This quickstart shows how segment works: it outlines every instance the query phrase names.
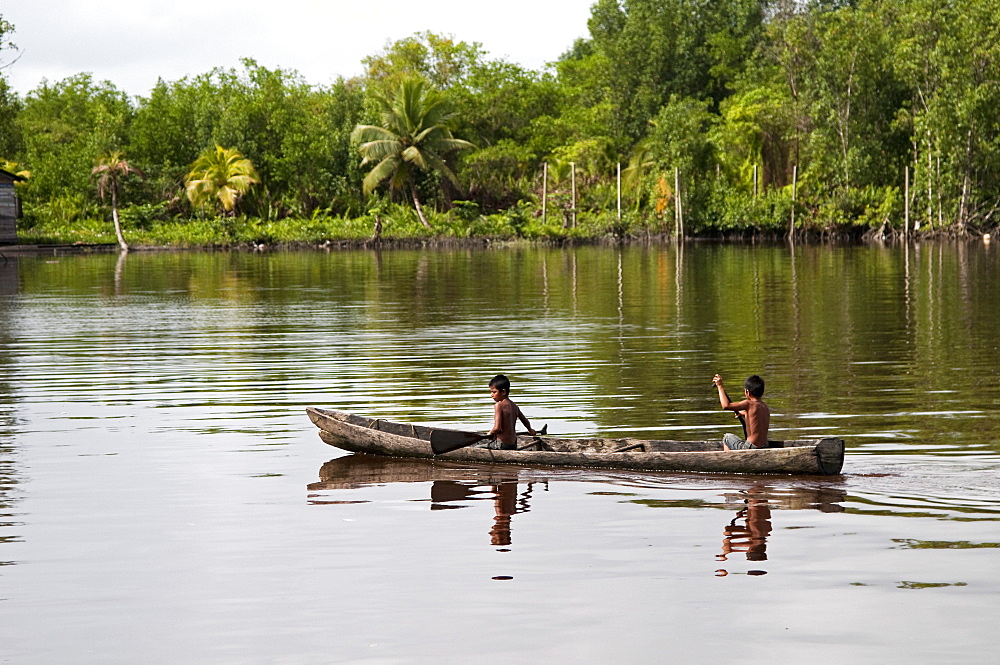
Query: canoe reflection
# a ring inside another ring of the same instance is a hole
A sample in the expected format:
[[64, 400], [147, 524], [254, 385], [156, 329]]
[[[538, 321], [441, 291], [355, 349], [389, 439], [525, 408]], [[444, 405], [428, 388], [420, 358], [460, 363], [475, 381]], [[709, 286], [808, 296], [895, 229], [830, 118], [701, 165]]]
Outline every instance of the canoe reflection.
[[[729, 476], [681, 476], [661, 473], [637, 474], [630, 472], [589, 474], [581, 476], [579, 471], [400, 458], [353, 454], [326, 462], [319, 471], [320, 482], [308, 484], [310, 504], [357, 503], [332, 500], [320, 492], [399, 483], [430, 483], [430, 510], [461, 509], [473, 501], [493, 500], [494, 520], [489, 531], [492, 546], [511, 545], [511, 517], [531, 510], [531, 496], [537, 484], [548, 490], [550, 480], [588, 480], [638, 488], [681, 489], [688, 485], [700, 491], [719, 490], [723, 499], [719, 504], [687, 499], [629, 499], [625, 501], [652, 507], [686, 507], [736, 509], [735, 513], [723, 528], [722, 552], [714, 557], [719, 561], [731, 561], [737, 553], [750, 562], [763, 562], [768, 559], [767, 540], [773, 531], [772, 510], [818, 510], [822, 512], [843, 512], [846, 493], [838, 484], [805, 479], [772, 479], [760, 483], [751, 477]], [[748, 570], [747, 575], [764, 575], [766, 570]], [[731, 574], [724, 569], [718, 569], [716, 575]]]

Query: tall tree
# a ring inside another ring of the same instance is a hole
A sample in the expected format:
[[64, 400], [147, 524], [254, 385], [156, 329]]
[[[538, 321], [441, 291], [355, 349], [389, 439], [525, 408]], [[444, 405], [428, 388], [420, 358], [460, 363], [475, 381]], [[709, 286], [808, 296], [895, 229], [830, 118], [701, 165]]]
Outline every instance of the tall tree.
[[476, 147], [470, 142], [452, 137], [451, 125], [455, 117], [440, 93], [427, 87], [422, 79], [411, 78], [403, 80], [394, 96], [376, 96], [381, 109], [381, 126], [357, 125], [350, 138], [358, 146], [363, 159], [362, 164], [376, 163], [363, 180], [364, 193], [369, 194], [387, 179], [392, 190], [408, 187], [418, 216], [425, 227], [431, 228], [423, 213], [414, 178], [414, 170], [439, 173], [460, 190], [458, 179], [445, 160], [449, 153]]
[[[4, 51], [11, 51], [16, 52], [18, 48], [9, 38], [15, 29], [13, 24], [6, 20], [0, 14], [0, 54]], [[0, 70], [10, 66], [10, 62], [5, 63], [0, 59]]]
[[463, 41], [455, 41], [454, 37], [424, 31], [387, 45], [383, 51], [362, 60], [367, 70], [368, 83], [381, 92], [393, 92], [406, 78], [423, 78], [438, 90], [446, 90], [463, 83], [471, 72], [474, 65], [481, 60], [484, 53], [480, 44], [475, 42], [470, 44]]
[[204, 206], [210, 199], [217, 199], [221, 205], [225, 214], [233, 214], [239, 197], [247, 192], [251, 186], [259, 182], [259, 178], [250, 160], [245, 158], [234, 148], [227, 149], [217, 145], [212, 149], [206, 150], [194, 163], [186, 179], [186, 193], [193, 206]]
[[18, 114], [16, 122], [21, 133], [24, 146], [23, 164], [33, 173], [32, 186], [25, 193], [26, 203], [45, 202], [61, 199], [78, 207], [97, 200], [89, 175], [94, 163], [94, 156], [121, 149], [128, 144], [128, 133], [133, 111], [127, 95], [108, 82], [95, 83], [90, 74], [79, 74], [54, 84], [44, 81], [26, 96], [23, 108]]
[[593, 6], [588, 25], [591, 36], [593, 55], [586, 58], [596, 58], [599, 75], [613, 109], [612, 135], [619, 149], [626, 149], [645, 134], [646, 123], [673, 95], [709, 98], [716, 104], [724, 98], [734, 78], [738, 77], [762, 36], [763, 10], [761, 0], [714, 0], [710, 2], [683, 0], [598, 0]]
[[[13, 159], [21, 148], [20, 133], [14, 121], [20, 110], [20, 101], [17, 96], [10, 88], [6, 78], [2, 75], [2, 71], [11, 64], [0, 59], [0, 158]], [[14, 27], [0, 15], [0, 57], [4, 50], [16, 50], [16, 46], [9, 41], [9, 35], [14, 31]]]
[[1000, 205], [996, 192], [1000, 186], [1000, 171], [996, 166], [1000, 157], [1000, 130], [997, 123], [997, 109], [1000, 104], [1000, 2], [996, 0], [972, 0], [959, 6], [940, 0], [910, 0], [899, 14], [897, 26], [895, 67], [912, 91], [909, 120], [912, 133], [913, 187], [915, 211], [931, 227], [947, 218], [955, 220], [959, 232], [964, 232], [969, 222], [988, 222], [995, 218]]
[[100, 156], [91, 172], [92, 177], [97, 177], [97, 187], [102, 200], [110, 194], [112, 215], [117, 238], [122, 251], [128, 251], [128, 247], [123, 236], [118, 213], [118, 197], [122, 182], [128, 175], [135, 174], [144, 179], [144, 173], [139, 169], [131, 165], [124, 157], [120, 150]]
[[17, 95], [11, 90], [5, 78], [0, 74], [0, 159], [13, 159], [23, 151], [23, 143], [20, 130], [16, 122], [17, 117], [23, 105]]

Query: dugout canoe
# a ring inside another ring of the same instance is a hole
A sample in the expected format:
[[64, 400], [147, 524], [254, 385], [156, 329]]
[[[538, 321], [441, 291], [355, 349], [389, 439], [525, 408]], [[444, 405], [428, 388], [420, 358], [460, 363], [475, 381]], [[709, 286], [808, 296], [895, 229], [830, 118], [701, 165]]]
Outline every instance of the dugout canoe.
[[497, 450], [474, 445], [435, 456], [429, 443], [435, 430], [452, 433], [458, 436], [469, 436], [475, 433], [403, 423], [361, 416], [339, 411], [310, 407], [306, 413], [319, 429], [319, 437], [328, 444], [347, 451], [397, 457], [425, 458], [495, 464], [562, 466], [616, 469], [761, 474], [829, 475], [840, 473], [844, 460], [844, 440], [832, 437], [804, 440], [770, 441], [767, 449], [723, 451], [721, 441], [685, 441], [537, 436], [518, 436], [517, 450]]

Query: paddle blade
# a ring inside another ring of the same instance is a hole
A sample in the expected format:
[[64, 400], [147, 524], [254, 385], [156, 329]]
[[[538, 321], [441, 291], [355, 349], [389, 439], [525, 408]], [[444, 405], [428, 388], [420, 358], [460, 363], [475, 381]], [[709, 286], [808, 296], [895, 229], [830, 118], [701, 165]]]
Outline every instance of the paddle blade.
[[474, 444], [488, 437], [487, 436], [474, 433], [443, 430], [432, 430], [430, 439], [432, 450], [435, 455], [441, 454]]

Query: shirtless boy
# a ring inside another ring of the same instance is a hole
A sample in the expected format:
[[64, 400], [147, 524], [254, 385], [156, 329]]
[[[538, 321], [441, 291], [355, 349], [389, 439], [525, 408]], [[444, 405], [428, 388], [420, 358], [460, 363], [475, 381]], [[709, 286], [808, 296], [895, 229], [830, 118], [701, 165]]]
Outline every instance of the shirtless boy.
[[[489, 383], [491, 397], [496, 402], [494, 410], [494, 425], [488, 434], [499, 442], [499, 449], [516, 449], [516, 424], [519, 419], [531, 435], [537, 434], [517, 405], [509, 399], [510, 383], [507, 377], [503, 375], [497, 375]], [[494, 443], [489, 446], [494, 448]]]
[[761, 399], [764, 392], [764, 382], [758, 375], [753, 375], [747, 378], [744, 384], [744, 390], [745, 400], [738, 402], [732, 402], [724, 389], [721, 375], [716, 374], [713, 379], [713, 384], [717, 387], [721, 405], [723, 409], [734, 411], [737, 418], [741, 418], [745, 425], [746, 442], [737, 436], [727, 432], [723, 439], [723, 449], [728, 450], [736, 450], [768, 447], [768, 434], [770, 419], [770, 408]]

